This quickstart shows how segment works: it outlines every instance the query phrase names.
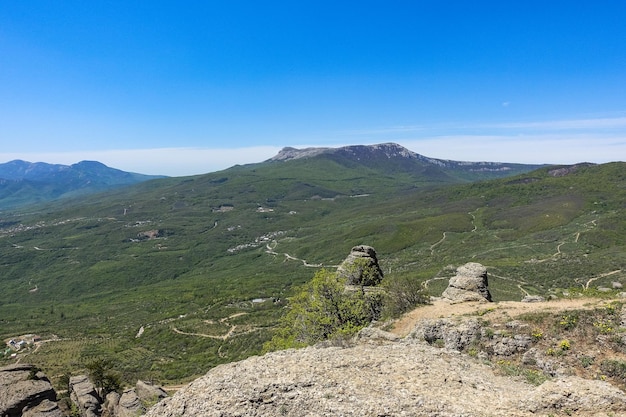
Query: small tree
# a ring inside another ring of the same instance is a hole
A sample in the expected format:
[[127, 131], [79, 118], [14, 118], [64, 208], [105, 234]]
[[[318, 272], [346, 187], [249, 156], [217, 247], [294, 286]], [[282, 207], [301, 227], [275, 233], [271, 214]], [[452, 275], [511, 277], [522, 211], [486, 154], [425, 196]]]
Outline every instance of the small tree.
[[278, 329], [271, 341], [265, 344], [265, 350], [273, 350], [304, 346], [331, 339], [350, 336], [354, 334], [377, 318], [380, 308], [374, 304], [380, 304], [380, 297], [368, 295], [362, 288], [356, 291], [346, 291], [346, 279], [324, 269], [317, 272], [311, 281], [301, 287], [294, 297], [290, 298], [287, 312], [282, 318]]
[[396, 317], [411, 310], [421, 304], [427, 304], [430, 298], [419, 281], [413, 278], [402, 276], [400, 277], [388, 277], [383, 281], [382, 286], [384, 290], [384, 308], [383, 315], [386, 317]]
[[119, 391], [121, 387], [121, 380], [118, 374], [111, 369], [111, 362], [106, 359], [98, 358], [87, 364], [87, 369], [89, 373], [89, 376], [100, 397], [103, 398], [109, 393], [115, 391]]

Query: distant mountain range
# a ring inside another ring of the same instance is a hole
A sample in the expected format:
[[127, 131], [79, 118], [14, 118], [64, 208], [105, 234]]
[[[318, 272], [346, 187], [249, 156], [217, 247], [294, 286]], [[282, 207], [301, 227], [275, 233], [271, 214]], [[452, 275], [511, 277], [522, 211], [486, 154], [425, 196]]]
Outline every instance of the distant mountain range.
[[[313, 148], [299, 149], [287, 147], [280, 151], [275, 157], [255, 165], [263, 165], [307, 159], [323, 159], [345, 167], [352, 168], [359, 166], [386, 175], [393, 176], [397, 174], [420, 185], [467, 182], [505, 177], [533, 170], [544, 165], [535, 165], [492, 162], [465, 162], [430, 158], [411, 151], [395, 143], [385, 143], [374, 145], [360, 145], [335, 148]], [[165, 176], [153, 176], [127, 172], [109, 167], [99, 162], [91, 161], [84, 161], [71, 165], [50, 164], [41, 162], [34, 163], [20, 160], [15, 160], [0, 165], [0, 210], [4, 210], [69, 197], [88, 194], [159, 178]]]
[[153, 176], [127, 172], [109, 167], [99, 162], [93, 161], [83, 161], [72, 165], [50, 164], [42, 162], [33, 163], [21, 160], [14, 160], [0, 165], [0, 209], [5, 209], [52, 200], [65, 197], [92, 193], [163, 177], [164, 176]]

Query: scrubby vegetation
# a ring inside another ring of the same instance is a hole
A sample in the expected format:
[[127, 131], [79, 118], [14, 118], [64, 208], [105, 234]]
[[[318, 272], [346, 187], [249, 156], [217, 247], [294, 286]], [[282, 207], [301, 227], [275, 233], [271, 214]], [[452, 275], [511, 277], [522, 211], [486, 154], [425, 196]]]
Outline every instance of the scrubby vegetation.
[[363, 287], [352, 289], [346, 288], [346, 279], [333, 272], [323, 269], [316, 273], [312, 280], [304, 285], [289, 301], [288, 310], [281, 320], [280, 324], [272, 340], [265, 345], [265, 350], [272, 350], [311, 345], [322, 341], [348, 338], [373, 321], [379, 318], [382, 304], [382, 293], [378, 291], [366, 291]]
[[[109, 358], [125, 384], [141, 378], [166, 384], [186, 381], [219, 364], [261, 353], [263, 345], [270, 341], [289, 298], [322, 268], [332, 271], [357, 243], [375, 246], [385, 277], [383, 284], [392, 300], [383, 314], [400, 314], [422, 298], [424, 286], [429, 294], [440, 295], [455, 267], [472, 260], [488, 267], [490, 292], [495, 300], [519, 300], [527, 294], [562, 296], [564, 288], [610, 289], [626, 280], [626, 218], [621, 214], [626, 206], [626, 166], [622, 163], [580, 167], [558, 177], [548, 168], [510, 178], [460, 185], [443, 185], [436, 180], [356, 166], [348, 168], [330, 160], [307, 160], [300, 163], [266, 164], [239, 167], [203, 176], [158, 180], [80, 200], [70, 200], [0, 215], [0, 338], [5, 339], [33, 333], [48, 341], [18, 352], [52, 376], [82, 370], [96, 357]], [[10, 351], [0, 362], [10, 362]]]

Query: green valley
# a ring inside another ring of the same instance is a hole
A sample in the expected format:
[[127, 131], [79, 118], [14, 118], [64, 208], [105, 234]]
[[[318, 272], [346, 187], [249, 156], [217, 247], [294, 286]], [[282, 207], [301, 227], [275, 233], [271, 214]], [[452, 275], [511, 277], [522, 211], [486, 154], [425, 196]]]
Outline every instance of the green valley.
[[[529, 167], [492, 179], [427, 164], [409, 168], [406, 159], [382, 158], [352, 159], [345, 155], [323, 155], [241, 166], [201, 176], [159, 179], [80, 198], [67, 199], [0, 214], [0, 336], [5, 339], [36, 333], [43, 341], [19, 353], [54, 377], [74, 372], [95, 358], [110, 358], [126, 382], [142, 378], [170, 385], [185, 382], [217, 365], [260, 353], [295, 287], [311, 279], [317, 270], [337, 266], [356, 244], [374, 246], [387, 280], [408, 279], [421, 283], [431, 295], [439, 295], [457, 266], [473, 260], [488, 267], [490, 290], [495, 300], [519, 300], [528, 294], [563, 296], [569, 288], [612, 290], [626, 280], [626, 163], [556, 167]], [[13, 361], [8, 352], [1, 362]]]

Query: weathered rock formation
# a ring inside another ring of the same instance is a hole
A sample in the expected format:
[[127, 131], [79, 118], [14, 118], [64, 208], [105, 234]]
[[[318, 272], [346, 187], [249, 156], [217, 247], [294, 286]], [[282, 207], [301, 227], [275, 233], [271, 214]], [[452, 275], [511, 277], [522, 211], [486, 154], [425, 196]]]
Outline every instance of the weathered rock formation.
[[77, 406], [81, 416], [84, 417], [96, 417], [100, 415], [101, 411], [101, 401], [98, 393], [87, 375], [70, 376], [69, 388], [70, 386], [70, 398]]
[[567, 410], [581, 416], [623, 415], [626, 411], [626, 393], [604, 381], [587, 380], [574, 376], [562, 376], [536, 387], [522, 380], [497, 374], [492, 367], [450, 349], [441, 349], [410, 338], [385, 337], [380, 330], [362, 335], [357, 345], [346, 348], [334, 347], [313, 347], [297, 350], [280, 351], [234, 363], [218, 366], [171, 397], [160, 402], [148, 411], [148, 417], [203, 416], [380, 416], [501, 416], [522, 417], [549, 414]]
[[383, 278], [383, 273], [379, 265], [376, 253], [373, 247], [364, 245], [360, 245], [352, 248], [351, 252], [338, 268], [337, 273], [341, 276], [346, 278], [348, 285], [353, 285], [374, 286], [379, 284]]
[[146, 405], [152, 405], [169, 395], [160, 387], [143, 381], [138, 381], [135, 387], [127, 389], [121, 394], [114, 392], [107, 395], [104, 406], [107, 415], [118, 417], [134, 417], [143, 414], [146, 410]]
[[49, 380], [43, 373], [38, 371], [33, 365], [20, 364], [0, 368], [0, 416], [5, 417], [29, 416], [30, 417], [62, 417], [63, 415], [56, 402], [56, 394]]
[[456, 275], [450, 279], [448, 286], [441, 297], [454, 303], [472, 301], [492, 301], [491, 295], [488, 289], [488, 284], [487, 271], [485, 267], [478, 263], [471, 262], [457, 268]]

